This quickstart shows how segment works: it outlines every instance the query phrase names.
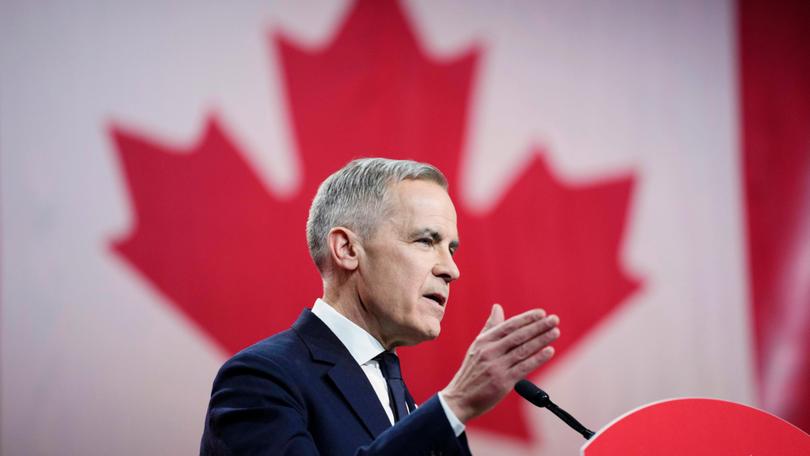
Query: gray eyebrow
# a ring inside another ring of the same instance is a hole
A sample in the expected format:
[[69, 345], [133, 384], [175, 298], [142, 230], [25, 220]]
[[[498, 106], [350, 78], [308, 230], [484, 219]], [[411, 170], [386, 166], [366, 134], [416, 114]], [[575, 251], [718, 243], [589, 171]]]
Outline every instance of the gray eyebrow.
[[[429, 236], [435, 242], [441, 242], [442, 238], [441, 234], [437, 231], [431, 228], [425, 228], [416, 230], [412, 233], [411, 237], [417, 237], [425, 235]], [[449, 243], [450, 248], [454, 251], [458, 249], [459, 245], [459, 240], [454, 240]]]

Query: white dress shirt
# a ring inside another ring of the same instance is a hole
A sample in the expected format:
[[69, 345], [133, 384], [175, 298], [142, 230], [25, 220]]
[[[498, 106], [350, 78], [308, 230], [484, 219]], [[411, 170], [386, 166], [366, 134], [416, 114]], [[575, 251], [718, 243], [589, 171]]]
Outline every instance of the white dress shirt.
[[[388, 387], [379, 365], [374, 358], [386, 350], [381, 343], [361, 327], [356, 324], [338, 312], [330, 305], [321, 299], [317, 299], [312, 309], [312, 313], [316, 316], [335, 334], [364, 372], [384, 409], [392, 425], [394, 424], [394, 414], [389, 400]], [[458, 419], [440, 394], [438, 394], [441, 405], [454, 432], [457, 437], [466, 430], [464, 424]]]

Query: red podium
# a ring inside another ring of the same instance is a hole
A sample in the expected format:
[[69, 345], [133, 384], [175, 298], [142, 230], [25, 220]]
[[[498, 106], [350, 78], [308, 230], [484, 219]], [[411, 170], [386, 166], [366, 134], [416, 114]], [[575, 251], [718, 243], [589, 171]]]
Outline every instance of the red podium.
[[761, 410], [740, 404], [714, 399], [682, 398], [653, 403], [632, 411], [617, 419], [594, 435], [581, 449], [582, 456], [623, 456], [644, 455], [667, 456], [735, 455], [746, 456], [810, 456], [810, 435], [782, 419]]

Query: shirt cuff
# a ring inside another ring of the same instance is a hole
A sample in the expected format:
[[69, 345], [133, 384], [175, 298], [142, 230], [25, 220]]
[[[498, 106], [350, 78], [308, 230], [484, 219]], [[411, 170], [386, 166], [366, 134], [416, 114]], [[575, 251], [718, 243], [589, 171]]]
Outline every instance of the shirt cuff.
[[440, 392], [437, 395], [447, 418], [453, 430], [456, 437], [459, 437], [465, 430], [465, 426], [456, 416], [449, 406], [445, 401]]

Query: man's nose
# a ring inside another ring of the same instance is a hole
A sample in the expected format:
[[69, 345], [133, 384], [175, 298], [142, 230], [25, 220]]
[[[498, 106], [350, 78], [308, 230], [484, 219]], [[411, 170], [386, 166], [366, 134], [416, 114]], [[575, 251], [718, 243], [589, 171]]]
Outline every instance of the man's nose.
[[448, 284], [460, 277], [460, 272], [456, 264], [452, 255], [448, 252], [440, 253], [440, 259], [434, 267], [433, 274], [442, 278]]

